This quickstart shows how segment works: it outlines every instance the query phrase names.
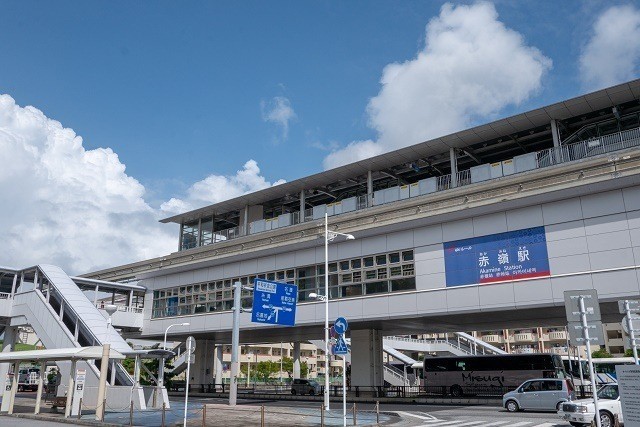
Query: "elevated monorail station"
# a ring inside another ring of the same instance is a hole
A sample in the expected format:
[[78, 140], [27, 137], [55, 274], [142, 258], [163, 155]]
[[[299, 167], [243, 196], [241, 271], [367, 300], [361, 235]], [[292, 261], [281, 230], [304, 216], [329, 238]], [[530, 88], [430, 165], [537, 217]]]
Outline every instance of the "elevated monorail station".
[[[296, 326], [288, 328], [254, 324], [246, 313], [241, 316], [240, 343], [323, 340], [324, 334], [324, 305], [310, 294], [324, 295], [324, 227], [327, 214], [329, 230], [352, 234], [356, 239], [329, 242], [329, 318], [347, 317], [352, 355], [351, 385], [383, 385], [384, 336], [565, 324], [564, 290], [598, 289], [604, 322], [621, 321], [616, 301], [640, 296], [640, 80], [636, 80], [462, 131], [178, 215], [162, 220], [180, 224], [176, 253], [88, 274], [83, 278], [101, 281], [132, 282], [145, 290], [138, 331], [128, 335], [160, 340], [169, 325], [188, 321], [189, 327], [171, 329], [169, 335], [178, 340], [192, 334], [198, 341], [194, 383], [207, 384], [220, 377], [222, 346], [231, 343], [233, 283], [251, 284], [256, 277], [299, 285]], [[251, 293], [245, 292], [242, 306], [251, 307]]]

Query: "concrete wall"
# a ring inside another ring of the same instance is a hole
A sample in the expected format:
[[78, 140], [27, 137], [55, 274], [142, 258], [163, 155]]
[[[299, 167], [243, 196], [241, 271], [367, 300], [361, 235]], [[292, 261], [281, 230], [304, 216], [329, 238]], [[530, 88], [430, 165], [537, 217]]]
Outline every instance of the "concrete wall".
[[[596, 288], [602, 300], [640, 296], [640, 185], [623, 189], [566, 199], [558, 202], [528, 206], [517, 209], [430, 226], [383, 234], [329, 245], [329, 259], [335, 260], [411, 248], [415, 250], [417, 292], [382, 294], [339, 300], [331, 303], [331, 316], [344, 316], [355, 322], [359, 321], [427, 316], [431, 315], [559, 306], [563, 305], [563, 291], [571, 289]], [[442, 242], [543, 225], [546, 230], [551, 277], [478, 286], [474, 285], [446, 288]], [[324, 248], [320, 245], [314, 248], [266, 256], [255, 259], [146, 279], [141, 282], [150, 290], [319, 263], [324, 261]], [[229, 330], [231, 323], [231, 313], [187, 315], [191, 332]], [[316, 303], [301, 303], [298, 308], [297, 325], [321, 324], [324, 320], [323, 305]], [[157, 335], [176, 319], [149, 320], [150, 312], [147, 308], [143, 335]], [[249, 316], [242, 316], [243, 328], [263, 328], [250, 322]], [[152, 307], [149, 294], [144, 307]]]

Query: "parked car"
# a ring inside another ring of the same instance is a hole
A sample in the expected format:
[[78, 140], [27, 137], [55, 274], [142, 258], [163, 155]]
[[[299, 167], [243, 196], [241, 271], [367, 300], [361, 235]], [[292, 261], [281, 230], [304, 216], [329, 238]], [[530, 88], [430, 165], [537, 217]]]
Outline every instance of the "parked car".
[[565, 379], [549, 378], [543, 379], [534, 379], [526, 381], [516, 389], [503, 395], [503, 406], [510, 412], [515, 412], [521, 410], [546, 410], [555, 411], [559, 410], [562, 404], [571, 400], [573, 393], [573, 388], [570, 382]]
[[302, 395], [306, 394], [313, 395], [320, 394], [321, 390], [321, 387], [316, 381], [307, 379], [294, 379], [292, 384], [291, 393], [293, 396], [298, 394]]
[[[623, 416], [618, 387], [618, 384], [608, 384], [598, 390], [598, 398], [601, 426], [604, 427], [613, 427], [615, 424], [615, 417], [617, 416], [619, 422], [624, 423]], [[564, 403], [558, 412], [558, 414], [563, 420], [567, 421], [574, 427], [590, 425], [595, 418], [595, 407], [592, 399], [581, 399], [568, 403]]]

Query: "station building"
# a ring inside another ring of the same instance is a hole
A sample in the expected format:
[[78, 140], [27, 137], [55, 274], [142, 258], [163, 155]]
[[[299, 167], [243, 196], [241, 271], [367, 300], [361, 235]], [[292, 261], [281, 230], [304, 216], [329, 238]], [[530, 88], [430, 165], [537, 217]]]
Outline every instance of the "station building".
[[[251, 324], [249, 315], [243, 315], [241, 337], [243, 343], [293, 341], [303, 342], [323, 338], [324, 310], [321, 302], [311, 299], [311, 293], [324, 294], [324, 219], [327, 214], [329, 230], [353, 234], [356, 240], [329, 243], [329, 280], [330, 318], [343, 316], [350, 320], [351, 351], [363, 364], [354, 364], [352, 384], [381, 385], [382, 336], [564, 325], [563, 291], [595, 288], [599, 292], [604, 321], [620, 322], [616, 300], [639, 296], [640, 233], [640, 80], [635, 80], [289, 182], [167, 218], [161, 222], [180, 224], [175, 252], [165, 256], [87, 274], [87, 278], [112, 281], [135, 280], [146, 289], [141, 337], [158, 337], [175, 321], [189, 321], [188, 331], [179, 331], [218, 346], [230, 343], [232, 283], [251, 284], [256, 277], [299, 285], [297, 323], [292, 329]], [[243, 307], [252, 305], [249, 291], [243, 297]], [[211, 372], [207, 360], [201, 372]]]

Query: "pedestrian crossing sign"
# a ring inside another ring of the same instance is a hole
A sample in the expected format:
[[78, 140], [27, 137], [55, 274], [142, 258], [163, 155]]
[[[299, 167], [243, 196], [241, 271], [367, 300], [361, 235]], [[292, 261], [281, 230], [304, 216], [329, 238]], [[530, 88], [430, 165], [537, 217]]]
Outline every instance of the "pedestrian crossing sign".
[[344, 339], [344, 335], [340, 335], [338, 339], [336, 344], [333, 347], [333, 351], [331, 352], [335, 355], [344, 355], [348, 354], [348, 347]]

